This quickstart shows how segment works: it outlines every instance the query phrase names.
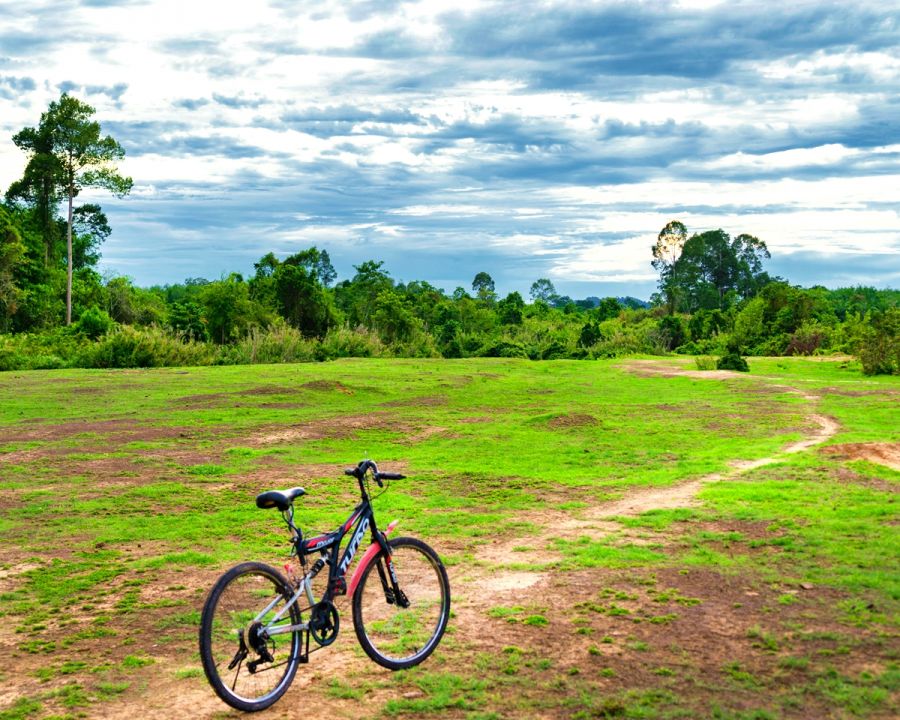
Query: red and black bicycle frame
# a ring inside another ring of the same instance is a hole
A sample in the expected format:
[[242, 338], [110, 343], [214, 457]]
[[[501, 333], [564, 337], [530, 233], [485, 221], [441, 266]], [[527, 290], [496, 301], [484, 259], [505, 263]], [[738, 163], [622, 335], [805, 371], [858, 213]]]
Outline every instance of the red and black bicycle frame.
[[[348, 594], [353, 595], [364, 570], [383, 549], [386, 569], [379, 562], [378, 571], [386, 595], [389, 599], [401, 596], [391, 558], [391, 548], [386, 536], [394, 529], [397, 521], [391, 522], [383, 533], [378, 530], [370, 500], [363, 489], [363, 498], [343, 524], [335, 531], [304, 539], [299, 529], [295, 528], [295, 550], [302, 563], [307, 556], [319, 553], [322, 557], [313, 568], [313, 576], [327, 564], [329, 575], [327, 587], [320, 600], [332, 602], [335, 596]], [[347, 571], [357, 553], [367, 530], [371, 531], [372, 543], [357, 566], [348, 584], [346, 578]], [[350, 533], [350, 540], [341, 555], [340, 548], [344, 539]]]

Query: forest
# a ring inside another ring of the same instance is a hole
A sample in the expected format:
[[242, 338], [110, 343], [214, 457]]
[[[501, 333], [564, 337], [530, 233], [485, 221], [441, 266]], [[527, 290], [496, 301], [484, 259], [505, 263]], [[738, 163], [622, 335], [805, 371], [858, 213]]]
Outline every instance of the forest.
[[115, 168], [125, 151], [113, 137], [103, 136], [92, 107], [64, 93], [42, 116], [38, 126], [21, 130], [12, 139], [28, 158], [22, 178], [9, 185], [0, 208], [0, 370], [88, 367], [102, 368], [321, 361], [345, 357], [515, 357], [536, 360], [609, 358], [623, 355], [680, 353], [697, 356], [698, 367], [746, 368], [745, 356], [841, 353], [857, 357], [865, 374], [900, 373], [900, 291], [861, 286], [843, 288], [799, 287], [764, 270], [770, 254], [764, 241], [746, 233], [732, 237], [722, 229], [691, 233], [680, 220], [667, 223], [646, 256], [659, 275], [658, 290], [647, 302], [631, 297], [573, 298], [558, 294], [550, 278], [535, 278], [527, 298], [517, 291], [500, 298], [488, 268], [451, 293], [424, 281], [396, 282], [382, 262], [374, 258], [354, 267], [353, 277], [338, 279], [327, 250], [311, 246], [281, 259], [271, 252], [261, 256], [248, 276], [235, 272], [223, 278], [192, 278], [165, 286], [139, 287], [126, 276], [101, 276], [97, 269], [102, 245], [113, 231], [100, 204], [76, 202], [83, 188], [102, 188], [122, 198], [133, 184]]

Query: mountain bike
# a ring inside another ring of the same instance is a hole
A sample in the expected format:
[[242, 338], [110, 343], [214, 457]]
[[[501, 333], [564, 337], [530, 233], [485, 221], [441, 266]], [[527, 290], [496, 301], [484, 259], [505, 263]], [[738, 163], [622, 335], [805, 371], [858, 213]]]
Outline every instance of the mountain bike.
[[[279, 510], [291, 533], [291, 558], [285, 566], [288, 578], [272, 566], [257, 562], [244, 562], [225, 572], [213, 586], [202, 610], [199, 637], [200, 654], [205, 675], [218, 696], [229, 705], [241, 711], [260, 711], [274, 704], [288, 689], [300, 664], [308, 662], [310, 653], [332, 644], [339, 635], [340, 615], [334, 603], [336, 596], [350, 595], [355, 633], [362, 648], [373, 661], [388, 669], [397, 670], [420, 664], [435, 650], [445, 631], [450, 613], [450, 588], [446, 570], [435, 550], [420, 540], [408, 537], [388, 538], [398, 521], [391, 522], [382, 532], [377, 526], [370, 493], [370, 478], [382, 489], [385, 481], [404, 479], [403, 474], [380, 472], [374, 461], [364, 459], [354, 468], [343, 471], [358, 481], [361, 499], [345, 522], [334, 531], [306, 538], [294, 520], [294, 502], [307, 493], [303, 487], [263, 492], [255, 498], [258, 508]], [[347, 582], [347, 571], [368, 530], [372, 541]], [[318, 601], [314, 596], [312, 580], [327, 566], [327, 584]], [[298, 580], [290, 570], [293, 562], [303, 569]], [[341, 554], [342, 540], [349, 535], [349, 541]]]

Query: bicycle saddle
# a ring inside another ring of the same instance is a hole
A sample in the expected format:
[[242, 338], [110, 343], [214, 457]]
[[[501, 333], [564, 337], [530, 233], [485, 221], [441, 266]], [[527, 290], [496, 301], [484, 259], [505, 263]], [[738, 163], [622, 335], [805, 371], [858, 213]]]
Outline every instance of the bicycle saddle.
[[256, 498], [256, 503], [258, 508], [265, 509], [276, 507], [281, 511], [287, 510], [291, 505], [293, 500], [305, 494], [305, 489], [301, 487], [296, 487], [286, 490], [273, 490], [261, 493]]

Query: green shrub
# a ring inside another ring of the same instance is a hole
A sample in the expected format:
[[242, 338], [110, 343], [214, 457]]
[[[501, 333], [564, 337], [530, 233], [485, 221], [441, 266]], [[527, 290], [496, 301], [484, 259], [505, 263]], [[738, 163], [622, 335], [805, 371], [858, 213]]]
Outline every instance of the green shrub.
[[519, 343], [502, 340], [495, 340], [489, 342], [483, 346], [477, 354], [478, 356], [485, 357], [516, 358], [528, 358], [529, 355], [524, 346]]
[[829, 348], [831, 344], [831, 328], [816, 321], [810, 321], [802, 324], [790, 337], [784, 351], [786, 355], [811, 355], [817, 351]]
[[697, 369], [701, 371], [711, 371], [717, 369], [718, 364], [716, 358], [709, 356], [698, 356], [694, 358]]
[[267, 329], [251, 328], [245, 337], [222, 350], [221, 357], [222, 361], [228, 364], [256, 364], [306, 362], [314, 360], [318, 342], [304, 338], [301, 332], [280, 320]]
[[729, 370], [741, 372], [749, 372], [749, 367], [744, 357], [742, 357], [738, 352], [730, 352], [720, 357], [715, 367], [720, 370]]
[[111, 329], [113, 322], [109, 315], [105, 311], [93, 306], [82, 313], [80, 318], [75, 324], [76, 331], [84, 335], [90, 339], [95, 340], [104, 335]]
[[9, 348], [0, 347], [0, 371], [7, 371], [24, 369], [27, 365], [25, 357], [14, 350]]
[[342, 327], [330, 330], [316, 348], [315, 353], [315, 359], [320, 361], [346, 357], [384, 357], [387, 353], [386, 348], [377, 334], [373, 331], [360, 327], [353, 329]]
[[658, 325], [658, 335], [660, 344], [662, 344], [666, 350], [672, 350], [682, 345], [688, 341], [687, 325], [680, 316], [670, 315], [660, 319]]
[[154, 327], [139, 330], [128, 326], [123, 326], [116, 331], [108, 334], [100, 341], [79, 354], [75, 364], [80, 367], [111, 368], [155, 367], [205, 365], [212, 364], [216, 354], [209, 345], [193, 342], [183, 342], [178, 338]]
[[891, 308], [882, 313], [873, 313], [869, 320], [862, 329], [858, 352], [863, 371], [865, 375], [886, 374], [900, 374], [900, 308]]

